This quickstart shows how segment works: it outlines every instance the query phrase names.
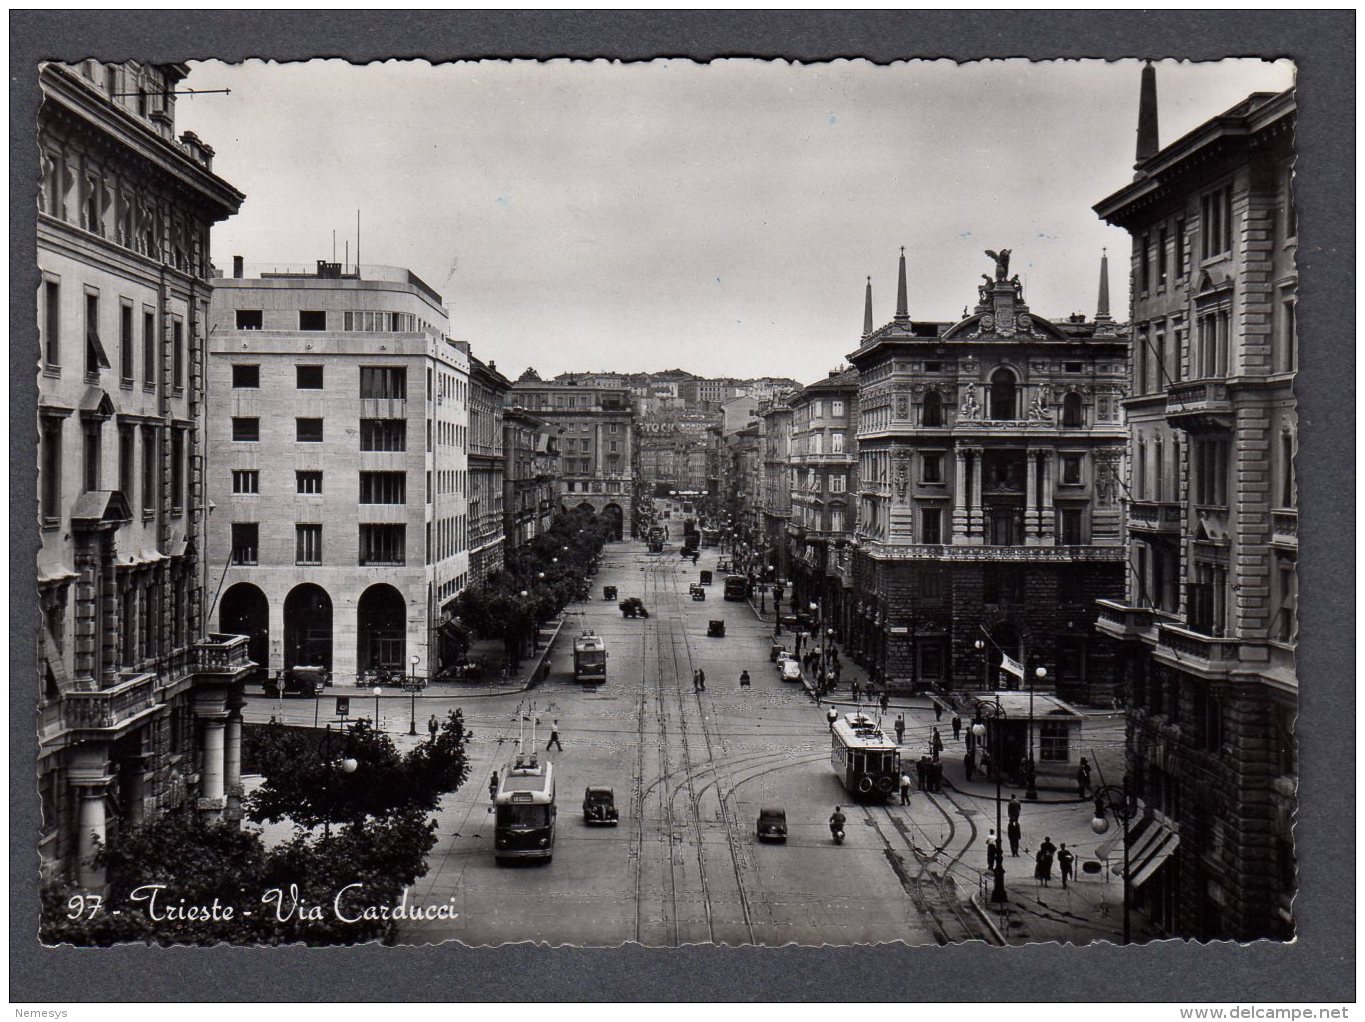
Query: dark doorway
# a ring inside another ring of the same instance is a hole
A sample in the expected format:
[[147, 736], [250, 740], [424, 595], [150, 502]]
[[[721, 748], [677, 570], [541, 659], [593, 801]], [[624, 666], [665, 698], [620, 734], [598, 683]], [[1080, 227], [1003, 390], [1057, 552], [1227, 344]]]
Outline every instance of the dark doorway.
[[284, 667], [321, 665], [332, 672], [332, 603], [326, 591], [316, 584], [304, 583], [292, 589], [284, 601]]
[[1017, 409], [1017, 388], [1014, 376], [1007, 368], [997, 368], [990, 378], [990, 420], [1014, 420], [1018, 418]]
[[613, 538], [618, 541], [623, 538], [623, 512], [620, 506], [614, 503], [610, 503], [602, 510], [613, 527]]
[[360, 597], [357, 613], [357, 663], [360, 670], [369, 671], [383, 669], [400, 674], [408, 673], [406, 646], [406, 605], [402, 596], [392, 585], [381, 583], [370, 586]]
[[224, 633], [249, 636], [248, 655], [257, 666], [253, 674], [259, 676], [267, 673], [269, 666], [269, 608], [267, 596], [256, 586], [249, 583], [238, 583], [231, 586], [222, 596], [220, 607], [219, 630]]

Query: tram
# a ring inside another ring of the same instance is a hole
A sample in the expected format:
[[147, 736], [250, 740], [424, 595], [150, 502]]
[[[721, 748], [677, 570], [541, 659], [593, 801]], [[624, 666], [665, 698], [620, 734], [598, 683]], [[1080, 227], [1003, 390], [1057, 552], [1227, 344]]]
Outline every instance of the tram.
[[723, 598], [728, 601], [741, 601], [747, 598], [748, 592], [748, 580], [744, 576], [733, 574], [726, 577], [724, 583]]
[[900, 772], [899, 749], [893, 738], [887, 736], [873, 719], [860, 712], [846, 714], [832, 725], [831, 760], [833, 768], [852, 797], [859, 801], [882, 801], [896, 791]]
[[528, 756], [519, 753], [512, 767], [502, 778], [494, 800], [495, 806], [494, 848], [496, 862], [501, 863], [515, 859], [552, 859], [555, 833], [556, 809], [553, 764], [539, 761], [534, 752]]
[[574, 677], [576, 681], [592, 684], [605, 683], [607, 670], [607, 652], [604, 640], [588, 630], [574, 640]]

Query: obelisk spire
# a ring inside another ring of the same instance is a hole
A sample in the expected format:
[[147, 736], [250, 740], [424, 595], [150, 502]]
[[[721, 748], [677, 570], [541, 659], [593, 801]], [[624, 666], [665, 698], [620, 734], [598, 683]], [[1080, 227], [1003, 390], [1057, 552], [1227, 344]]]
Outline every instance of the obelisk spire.
[[1109, 273], [1106, 248], [1102, 250], [1097, 308], [1095, 322], [1111, 322], [1109, 288]]
[[865, 306], [864, 327], [862, 336], [865, 338], [869, 337], [873, 331], [873, 319], [871, 278], [868, 275], [867, 280], [865, 296]]
[[1155, 155], [1159, 149], [1157, 99], [1155, 68], [1149, 60], [1144, 65], [1141, 72], [1140, 95], [1137, 135], [1136, 159], [1139, 164]]
[[908, 307], [905, 250], [902, 245], [899, 263], [897, 305], [895, 316], [896, 322], [905, 322], [909, 321]]

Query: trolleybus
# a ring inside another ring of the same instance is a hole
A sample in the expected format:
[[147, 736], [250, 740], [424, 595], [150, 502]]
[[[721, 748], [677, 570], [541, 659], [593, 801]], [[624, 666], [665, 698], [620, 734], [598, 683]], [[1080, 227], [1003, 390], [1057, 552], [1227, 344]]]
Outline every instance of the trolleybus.
[[604, 640], [589, 630], [574, 640], [574, 677], [576, 681], [593, 684], [603, 683], [606, 679], [606, 671], [607, 653]]
[[500, 863], [515, 859], [538, 859], [551, 860], [554, 846], [556, 811], [553, 766], [550, 762], [540, 763], [535, 754], [518, 754], [513, 766], [502, 778], [495, 799], [495, 860]]
[[858, 801], [880, 801], [893, 794], [897, 789], [900, 771], [899, 748], [892, 737], [887, 736], [873, 719], [860, 712], [847, 714], [833, 723], [831, 761], [834, 770], [851, 796]]

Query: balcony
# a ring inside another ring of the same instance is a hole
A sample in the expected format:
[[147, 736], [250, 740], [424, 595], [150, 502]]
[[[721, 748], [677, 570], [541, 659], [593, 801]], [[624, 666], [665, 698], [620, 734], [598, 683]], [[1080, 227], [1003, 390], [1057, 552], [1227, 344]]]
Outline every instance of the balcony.
[[1181, 504], [1173, 502], [1135, 501], [1128, 508], [1128, 526], [1130, 530], [1161, 534], [1178, 535], [1181, 530]]
[[1203, 634], [1178, 625], [1163, 623], [1158, 626], [1158, 644], [1154, 654], [1160, 660], [1169, 665], [1180, 669], [1208, 674], [1221, 674], [1238, 666], [1238, 653], [1239, 639], [1228, 637], [1217, 637]]
[[63, 725], [69, 730], [111, 732], [116, 735], [137, 719], [157, 708], [156, 693], [158, 676], [153, 672], [121, 676], [117, 685], [102, 690], [69, 692], [63, 698]]
[[191, 650], [190, 668], [193, 674], [200, 675], [233, 676], [253, 666], [248, 654], [248, 635], [209, 634], [206, 639], [195, 642]]
[[1097, 602], [1097, 629], [1116, 639], [1135, 639], [1151, 633], [1153, 612], [1150, 608], [1130, 607], [1118, 601], [1102, 599]]
[[1169, 424], [1176, 428], [1195, 431], [1229, 427], [1233, 420], [1233, 409], [1226, 382], [1205, 380], [1174, 386], [1168, 389], [1166, 397], [1166, 417]]
[[1275, 509], [1271, 511], [1272, 531], [1271, 543], [1278, 547], [1297, 550], [1297, 509]]
[[405, 398], [359, 398], [360, 405], [359, 418], [387, 419], [405, 419], [407, 415], [407, 403]]

